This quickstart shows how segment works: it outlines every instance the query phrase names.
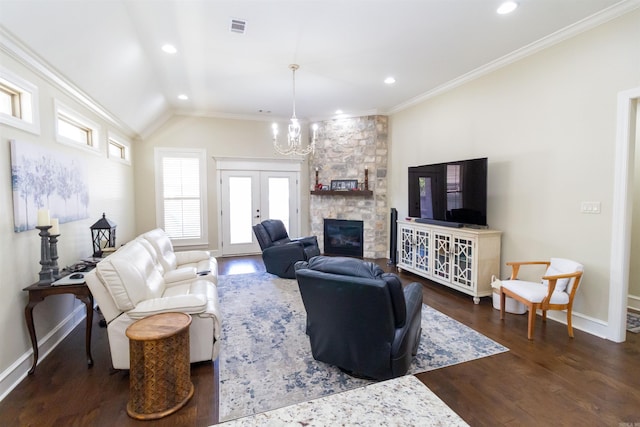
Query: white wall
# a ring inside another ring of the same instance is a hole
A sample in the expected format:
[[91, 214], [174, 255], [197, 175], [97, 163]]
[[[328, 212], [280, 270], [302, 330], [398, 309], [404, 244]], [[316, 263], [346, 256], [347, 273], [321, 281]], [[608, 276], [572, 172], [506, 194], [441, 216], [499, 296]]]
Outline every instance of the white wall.
[[[485, 156], [489, 158], [488, 222], [491, 227], [503, 231], [501, 261], [547, 259], [552, 256], [573, 258], [585, 264], [584, 280], [576, 300], [575, 311], [581, 316], [607, 322], [614, 157], [617, 92], [639, 86], [640, 80], [640, 10], [617, 19], [392, 116], [390, 130], [390, 206], [398, 208], [400, 218], [407, 214], [407, 166]], [[602, 211], [599, 215], [580, 213], [581, 201], [601, 201]], [[502, 277], [509, 272], [503, 266]]]
[[[117, 244], [132, 238], [134, 229], [133, 167], [106, 158], [106, 132], [109, 128], [104, 120], [84, 108], [40, 75], [35, 74], [16, 60], [0, 51], [0, 64], [14, 73], [36, 85], [39, 90], [39, 102], [41, 129], [38, 135], [0, 124], [0, 162], [2, 173], [0, 180], [0, 269], [2, 276], [0, 284], [0, 393], [2, 397], [5, 381], [16, 371], [24, 372], [24, 365], [31, 365], [31, 344], [24, 317], [28, 294], [21, 290], [38, 280], [40, 253], [40, 240], [37, 229], [19, 233], [14, 232], [10, 147], [9, 140], [13, 139], [37, 144], [43, 148], [76, 158], [85, 163], [90, 199], [88, 219], [61, 224], [61, 236], [58, 244], [59, 266], [66, 266], [92, 254], [90, 226], [100, 218], [103, 212], [117, 224]], [[94, 154], [56, 142], [54, 134], [54, 97], [102, 126], [101, 142], [103, 149], [100, 154]], [[80, 308], [80, 314], [84, 315], [83, 305], [69, 295], [47, 298], [34, 308], [34, 318], [39, 343], [46, 345], [46, 336], [64, 321], [76, 308]], [[82, 353], [84, 348], [77, 348]]]
[[[215, 157], [261, 158], [265, 159], [284, 158], [275, 152], [272, 143], [271, 122], [203, 117], [174, 116], [170, 119], [149, 137], [135, 143], [136, 173], [135, 186], [136, 200], [136, 214], [137, 232], [141, 233], [157, 227], [155, 211], [154, 166], [154, 147], [174, 147], [205, 148], [207, 153], [207, 172], [209, 249], [217, 250], [220, 233], [218, 229], [218, 220], [219, 214]], [[308, 163], [304, 160], [300, 186], [301, 192], [301, 235], [306, 235], [309, 229], [309, 200]], [[307, 136], [303, 135], [303, 141]]]

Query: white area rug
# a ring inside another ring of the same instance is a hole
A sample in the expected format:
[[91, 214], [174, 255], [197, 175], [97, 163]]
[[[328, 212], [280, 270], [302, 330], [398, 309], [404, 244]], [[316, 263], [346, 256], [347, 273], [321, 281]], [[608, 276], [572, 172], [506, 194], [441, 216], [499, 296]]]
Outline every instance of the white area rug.
[[289, 406], [226, 422], [224, 427], [287, 426], [323, 427], [330, 426], [370, 427], [375, 426], [464, 427], [469, 425], [414, 376], [409, 375], [381, 382]]
[[[372, 384], [372, 381], [350, 377], [335, 367], [313, 359], [308, 338], [305, 333], [306, 315], [296, 280], [283, 279], [267, 273], [220, 276], [218, 286], [223, 325], [221, 349], [219, 359], [220, 383], [220, 421], [251, 415]], [[422, 305], [422, 333], [420, 346], [409, 373], [418, 373], [504, 352], [507, 348], [430, 307]]]

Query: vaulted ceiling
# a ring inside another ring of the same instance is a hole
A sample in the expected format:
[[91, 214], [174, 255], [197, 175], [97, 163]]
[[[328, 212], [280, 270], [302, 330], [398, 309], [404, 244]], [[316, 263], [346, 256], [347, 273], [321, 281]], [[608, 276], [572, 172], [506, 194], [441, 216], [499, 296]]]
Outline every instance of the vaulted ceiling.
[[[502, 0], [94, 0], [0, 0], [0, 26], [3, 33], [37, 56], [118, 119], [134, 134], [143, 134], [164, 118], [176, 113], [272, 120], [290, 117], [292, 106], [292, 76], [288, 64], [300, 64], [296, 77], [296, 106], [298, 118], [313, 120], [331, 118], [340, 110], [349, 115], [392, 113], [479, 70], [488, 69], [588, 27], [590, 22], [607, 20], [637, 0], [519, 0], [519, 6], [512, 14], [500, 15], [495, 12]], [[246, 21], [244, 34], [230, 31], [231, 19]], [[169, 42], [178, 52], [168, 55], [161, 48]], [[391, 75], [397, 80], [389, 86], [382, 81]], [[188, 95], [188, 100], [177, 99], [180, 94]]]

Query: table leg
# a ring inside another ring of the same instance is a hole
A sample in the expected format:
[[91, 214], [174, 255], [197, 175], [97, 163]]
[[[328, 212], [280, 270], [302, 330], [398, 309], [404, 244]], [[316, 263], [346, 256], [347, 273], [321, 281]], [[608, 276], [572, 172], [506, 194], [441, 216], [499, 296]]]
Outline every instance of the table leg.
[[93, 308], [93, 298], [91, 294], [87, 295], [76, 295], [76, 298], [84, 302], [86, 309], [86, 322], [85, 345], [86, 350], [87, 362], [88, 366], [93, 366], [93, 360], [91, 354], [91, 336], [92, 330]]
[[32, 345], [33, 351], [33, 363], [31, 368], [28, 372], [28, 374], [34, 374], [38, 359], [38, 347], [34, 324], [33, 317], [33, 310], [34, 306], [38, 304], [42, 300], [30, 300], [28, 304], [25, 308], [25, 317]]

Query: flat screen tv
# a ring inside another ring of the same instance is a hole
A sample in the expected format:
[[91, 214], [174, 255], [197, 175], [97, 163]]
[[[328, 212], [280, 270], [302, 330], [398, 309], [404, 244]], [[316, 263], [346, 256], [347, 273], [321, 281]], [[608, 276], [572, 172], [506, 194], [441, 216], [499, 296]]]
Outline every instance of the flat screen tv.
[[431, 222], [436, 224], [456, 226], [470, 225], [487, 226], [487, 158], [478, 158], [451, 162], [417, 166], [408, 168], [408, 188], [409, 216], [420, 219], [424, 222]]

